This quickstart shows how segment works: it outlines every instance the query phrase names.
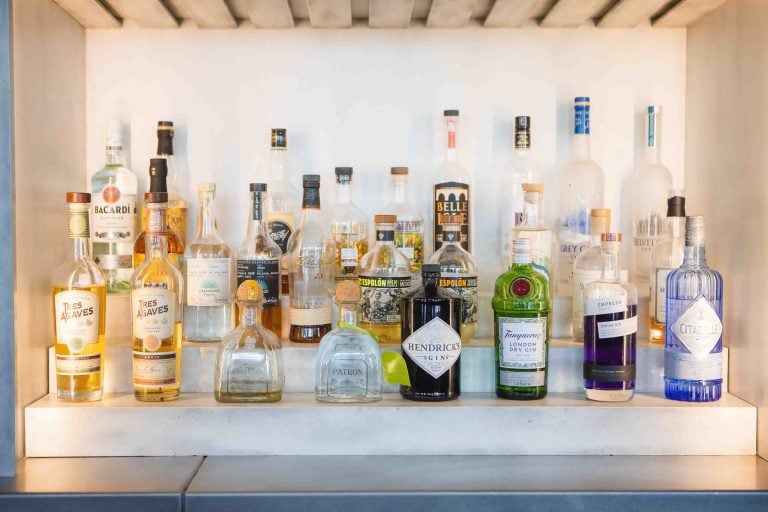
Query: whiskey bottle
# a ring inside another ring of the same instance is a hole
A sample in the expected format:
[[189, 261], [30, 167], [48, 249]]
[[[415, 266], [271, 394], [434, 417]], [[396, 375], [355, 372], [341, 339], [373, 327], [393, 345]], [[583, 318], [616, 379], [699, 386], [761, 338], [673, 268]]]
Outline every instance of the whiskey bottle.
[[105, 335], [106, 295], [105, 280], [101, 270], [91, 258], [89, 248], [89, 214], [91, 195], [87, 193], [70, 192], [65, 195], [68, 206], [68, 234], [71, 258], [60, 265], [53, 275], [52, 297], [53, 301], [56, 379], [57, 395], [59, 399], [71, 401], [88, 401], [99, 400], [102, 396]]
[[409, 171], [408, 167], [392, 167], [390, 171], [393, 185], [393, 201], [383, 209], [383, 213], [395, 215], [397, 219], [395, 226], [395, 246], [410, 260], [412, 272], [418, 274], [424, 261], [424, 221], [422, 215], [408, 203], [407, 194], [408, 175]]
[[455, 399], [460, 395], [461, 313], [461, 297], [453, 292], [439, 287], [440, 266], [435, 264], [423, 264], [422, 269], [422, 287], [409, 292], [402, 300], [402, 355], [406, 362], [411, 386], [400, 386], [400, 395], [407, 399], [419, 401], [443, 401]]
[[[522, 220], [509, 234], [511, 248], [512, 240], [522, 238], [530, 240], [530, 250], [533, 266], [544, 275], [547, 279], [552, 280], [554, 271], [553, 266], [555, 237], [552, 230], [544, 226], [542, 214], [543, 210], [542, 206], [544, 185], [540, 183], [525, 183], [520, 186], [523, 191], [523, 205]], [[512, 263], [511, 253], [509, 263]]]
[[337, 186], [337, 200], [332, 209], [331, 232], [336, 245], [335, 272], [335, 279], [356, 279], [359, 274], [361, 258], [368, 252], [368, 232], [367, 215], [351, 201], [351, 181], [354, 170], [350, 167], [336, 167], [335, 171]]
[[445, 161], [438, 169], [438, 180], [433, 189], [433, 207], [432, 216], [434, 220], [433, 251], [439, 250], [443, 242], [443, 220], [446, 215], [460, 215], [462, 219], [461, 226], [461, 245], [466, 251], [471, 252], [471, 214], [470, 175], [466, 168], [458, 162], [456, 152], [456, 139], [459, 110], [452, 109], [443, 111], [447, 129], [447, 147]]
[[134, 396], [141, 401], [163, 401], [174, 400], [179, 396], [181, 376], [181, 360], [184, 287], [182, 273], [169, 261], [167, 252], [168, 234], [166, 215], [168, 196], [167, 192], [145, 193], [145, 204], [148, 210], [146, 245], [147, 258], [134, 272], [131, 279], [132, 328], [133, 336], [133, 370]]

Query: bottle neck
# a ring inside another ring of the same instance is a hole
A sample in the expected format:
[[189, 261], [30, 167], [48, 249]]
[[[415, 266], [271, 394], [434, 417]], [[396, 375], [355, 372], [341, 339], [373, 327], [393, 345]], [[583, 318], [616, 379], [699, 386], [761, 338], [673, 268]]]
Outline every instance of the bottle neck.
[[393, 179], [393, 185], [394, 189], [393, 194], [395, 203], [407, 203], [407, 177], [395, 176]]
[[319, 207], [310, 207], [304, 206], [302, 210], [302, 215], [301, 224], [305, 225], [310, 222], [321, 219], [321, 212]]
[[526, 192], [523, 208], [523, 216], [522, 225], [529, 226], [538, 226], [541, 222], [541, 217], [540, 217], [542, 198], [540, 193], [536, 192]]
[[592, 246], [600, 246], [602, 233], [609, 232], [610, 228], [610, 218], [606, 217], [590, 217], [590, 226], [591, 234]]
[[145, 251], [148, 259], [163, 258], [167, 256], [168, 247], [167, 232], [167, 223], [166, 216], [167, 204], [163, 203], [153, 203], [148, 206], [148, 210], [149, 208], [146, 235], [146, 244]]
[[174, 155], [173, 142], [173, 137], [170, 131], [165, 130], [158, 133], [157, 155], [161, 157], [168, 157]]
[[150, 176], [150, 187], [149, 192], [168, 192], [167, 181], [166, 176]]
[[262, 309], [258, 303], [254, 303], [250, 301], [238, 301], [240, 325], [246, 328], [251, 328], [259, 326], [261, 322]]
[[657, 144], [653, 146], [646, 146], [645, 151], [645, 159], [647, 164], [651, 165], [660, 164], [660, 149]]
[[267, 226], [263, 219], [263, 205], [265, 201], [264, 192], [252, 191], [250, 193], [251, 199], [249, 213], [247, 233], [248, 238], [254, 238], [260, 235], [267, 236]]
[[337, 183], [337, 204], [351, 204], [351, 185], [349, 181], [344, 180]]
[[648, 113], [646, 116], [646, 141], [645, 156], [647, 164], [658, 164], [660, 161], [660, 114], [654, 113]]
[[578, 134], [574, 134], [572, 155], [574, 160], [579, 161], [587, 161], [591, 160], [590, 134]]
[[437, 298], [438, 282], [438, 277], [434, 276], [422, 276], [425, 295], [428, 298]]
[[89, 216], [89, 205], [84, 203], [78, 204], [69, 206], [68, 223], [68, 237], [70, 241], [70, 252], [76, 262], [90, 257], [89, 240], [90, 235]]
[[106, 146], [106, 166], [124, 166], [124, 152], [122, 147], [110, 146]]
[[359, 308], [358, 303], [343, 302], [338, 303], [339, 311], [339, 323], [345, 323], [354, 326], [358, 326]]
[[457, 119], [454, 117], [449, 117], [446, 119], [447, 133], [447, 138], [446, 161], [451, 162], [456, 161], [457, 157], [456, 154], [457, 124]]
[[209, 192], [200, 197], [200, 205], [198, 215], [197, 239], [216, 237], [216, 226], [214, 208], [214, 202], [215, 204], [213, 193]]
[[683, 266], [707, 267], [706, 252], [704, 245], [700, 245], [696, 246], [684, 246], [684, 259]]
[[602, 251], [602, 266], [601, 279], [605, 281], [614, 281], [618, 280], [618, 275], [619, 271], [618, 264], [618, 253], [614, 252], [610, 252]]
[[443, 243], [442, 247], [446, 247], [450, 245], [454, 245], [455, 246], [460, 244], [460, 238], [461, 232], [459, 226], [454, 226], [448, 227], [444, 226], [443, 233]]
[[513, 250], [512, 261], [513, 265], [528, 265], [532, 263], [532, 258], [530, 252], [516, 253]]
[[394, 246], [394, 226], [390, 224], [385, 225], [376, 225], [376, 245], [379, 246]]
[[303, 195], [302, 208], [304, 212], [311, 210], [320, 210], [320, 197], [319, 188], [306, 188], [306, 186], [303, 190]]
[[287, 166], [287, 150], [279, 148], [271, 148], [269, 157], [270, 163], [270, 180], [273, 182], [283, 182], [285, 179], [285, 170]]
[[674, 239], [680, 239], [684, 238], [685, 228], [685, 216], [681, 217], [669, 217], [669, 229], [670, 237]]

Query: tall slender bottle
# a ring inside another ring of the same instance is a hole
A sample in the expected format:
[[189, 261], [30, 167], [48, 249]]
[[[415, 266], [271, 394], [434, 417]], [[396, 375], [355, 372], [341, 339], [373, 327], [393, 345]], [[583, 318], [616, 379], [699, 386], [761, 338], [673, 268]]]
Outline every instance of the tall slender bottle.
[[470, 188], [471, 177], [467, 169], [458, 162], [456, 152], [456, 139], [459, 110], [452, 109], [443, 111], [447, 129], [447, 147], [445, 161], [438, 169], [438, 177], [433, 189], [433, 216], [434, 221], [433, 246], [434, 251], [439, 250], [443, 242], [442, 227], [445, 215], [460, 215], [462, 219], [461, 224], [461, 243], [465, 250], [471, 253], [471, 192]]
[[383, 213], [396, 215], [397, 220], [395, 226], [395, 245], [411, 262], [411, 271], [418, 274], [424, 261], [424, 220], [421, 214], [407, 202], [407, 188], [409, 171], [408, 167], [392, 167], [390, 171], [393, 185], [393, 201], [383, 209]]
[[186, 245], [188, 238], [188, 209], [187, 204], [181, 183], [182, 179], [180, 170], [176, 163], [174, 152], [173, 140], [175, 133], [173, 121], [158, 121], [157, 128], [158, 143], [157, 148], [157, 157], [165, 159], [167, 163], [168, 189], [169, 198], [167, 215], [169, 227], [180, 237], [181, 245]]
[[129, 284], [132, 271], [132, 253], [134, 240], [137, 235], [137, 204], [138, 180], [134, 173], [124, 166], [124, 159], [122, 129], [120, 122], [116, 120], [110, 120], [107, 126], [106, 149], [106, 162], [104, 168], [94, 174], [89, 183], [93, 201], [93, 210], [91, 236], [94, 260], [104, 272], [107, 292], [126, 294], [130, 292]]
[[70, 401], [88, 401], [99, 400], [102, 395], [104, 359], [106, 305], [106, 292], [104, 274], [91, 258], [89, 248], [89, 214], [91, 195], [87, 193], [69, 192], [65, 196], [68, 204], [68, 237], [70, 241], [70, 258], [59, 266], [53, 276], [52, 296], [53, 302], [57, 398]]
[[667, 322], [665, 352], [665, 395], [668, 399], [695, 402], [719, 401], [722, 391], [722, 336], [723, 332], [722, 311], [723, 278], [719, 272], [708, 267], [704, 244], [704, 218], [700, 216], [688, 216], [686, 220], [684, 259], [682, 266], [667, 276], [666, 317]]
[[337, 195], [336, 202], [332, 208], [331, 232], [336, 245], [335, 274], [335, 279], [357, 279], [360, 269], [360, 260], [368, 251], [368, 232], [367, 215], [351, 201], [351, 183], [353, 172], [352, 167], [336, 167], [335, 171], [337, 186]]
[[[523, 238], [530, 240], [530, 250], [533, 266], [549, 280], [553, 279], [554, 268], [553, 267], [555, 238], [553, 231], [543, 225], [543, 210], [542, 206], [544, 185], [540, 183], [525, 183], [521, 185], [524, 195], [523, 210], [521, 223], [510, 231], [510, 248], [513, 239]], [[511, 253], [509, 264], [514, 260]]]

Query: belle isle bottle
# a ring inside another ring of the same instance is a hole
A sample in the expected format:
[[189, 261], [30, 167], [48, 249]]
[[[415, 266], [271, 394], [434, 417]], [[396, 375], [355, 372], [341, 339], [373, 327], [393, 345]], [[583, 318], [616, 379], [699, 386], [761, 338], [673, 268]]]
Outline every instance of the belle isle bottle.
[[447, 129], [447, 147], [445, 161], [438, 169], [438, 181], [433, 188], [433, 218], [434, 222], [433, 245], [433, 250], [437, 251], [442, 245], [443, 241], [442, 227], [444, 217], [458, 215], [462, 217], [460, 242], [464, 249], [471, 253], [471, 214], [470, 175], [466, 168], [458, 162], [456, 154], [456, 138], [459, 110], [452, 109], [443, 111]]

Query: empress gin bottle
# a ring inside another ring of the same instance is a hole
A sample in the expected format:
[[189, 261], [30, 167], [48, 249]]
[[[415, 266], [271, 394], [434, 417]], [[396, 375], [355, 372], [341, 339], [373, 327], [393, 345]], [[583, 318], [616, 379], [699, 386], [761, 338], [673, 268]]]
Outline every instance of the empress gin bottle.
[[415, 273], [419, 273], [424, 260], [424, 221], [422, 215], [407, 202], [408, 167], [391, 167], [391, 172], [394, 195], [393, 201], [384, 209], [384, 213], [396, 215], [397, 220], [395, 226], [395, 245], [411, 262], [411, 270]]
[[602, 258], [603, 262], [601, 278], [585, 287], [584, 324], [584, 358], [583, 371], [586, 396], [589, 400], [604, 401], [626, 401], [631, 399], [634, 393], [636, 368], [637, 294], [635, 287], [629, 283], [619, 281], [618, 257], [621, 243], [621, 233], [602, 233], [601, 238]]
[[497, 279], [492, 304], [494, 310], [495, 328], [496, 394], [501, 398], [523, 400], [543, 398], [547, 392], [547, 366], [551, 327], [550, 281], [533, 267], [530, 251], [530, 239], [514, 239], [512, 248], [513, 260], [509, 270]]
[[704, 219], [700, 216], [688, 216], [686, 222], [684, 260], [682, 266], [667, 276], [666, 317], [667, 325], [665, 351], [665, 396], [669, 399], [696, 402], [716, 401], [721, 398], [722, 376], [722, 301], [723, 279], [719, 272], [709, 268], [706, 263], [704, 243]]
[[351, 182], [353, 171], [352, 167], [336, 167], [335, 172], [337, 184], [337, 201], [332, 210], [331, 230], [336, 247], [335, 270], [335, 279], [354, 279], [358, 277], [361, 259], [368, 251], [368, 227], [366, 214], [351, 201]]
[[[530, 250], [533, 266], [551, 281], [553, 273], [553, 258], [555, 237], [551, 229], [545, 227], [542, 222], [542, 204], [544, 185], [540, 183], [524, 183], [521, 187], [524, 193], [523, 211], [521, 223], [509, 232], [510, 242], [510, 249], [513, 239], [523, 238], [530, 240]], [[510, 254], [509, 265], [513, 262], [514, 257]]]
[[439, 264], [423, 264], [422, 269], [422, 287], [409, 292], [402, 300], [402, 353], [407, 365], [411, 386], [401, 386], [400, 393], [404, 398], [419, 401], [443, 401], [455, 399], [460, 395], [460, 369], [461, 339], [460, 333], [461, 315], [461, 297], [453, 292], [439, 287], [438, 283], [441, 273]]
[[438, 181], [433, 188], [433, 217], [434, 221], [433, 246], [434, 251], [439, 250], [443, 242], [443, 236], [442, 229], [444, 216], [461, 215], [461, 244], [469, 253], [471, 240], [470, 191], [470, 173], [457, 161], [456, 150], [456, 138], [459, 110], [445, 110], [444, 115], [446, 123], [448, 139], [445, 161], [438, 169]]

